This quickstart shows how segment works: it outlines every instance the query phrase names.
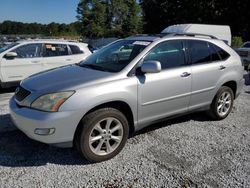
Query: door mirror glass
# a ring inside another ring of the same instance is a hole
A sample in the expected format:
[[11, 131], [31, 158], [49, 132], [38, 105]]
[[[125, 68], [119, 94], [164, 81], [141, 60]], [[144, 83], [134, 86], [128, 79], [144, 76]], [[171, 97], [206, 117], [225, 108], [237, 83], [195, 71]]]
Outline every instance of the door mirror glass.
[[10, 52], [6, 53], [4, 57], [7, 59], [13, 59], [17, 57], [18, 56], [16, 52]]
[[157, 73], [161, 71], [161, 63], [158, 61], [148, 60], [150, 61], [144, 61], [141, 67], [141, 71], [144, 73]]

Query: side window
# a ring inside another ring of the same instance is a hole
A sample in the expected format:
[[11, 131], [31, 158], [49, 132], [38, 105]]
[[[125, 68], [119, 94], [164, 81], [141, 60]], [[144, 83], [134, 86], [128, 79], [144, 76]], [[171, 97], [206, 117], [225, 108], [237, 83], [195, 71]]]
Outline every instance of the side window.
[[44, 44], [44, 57], [49, 57], [62, 56], [69, 55], [68, 48], [68, 46], [64, 44], [51, 44], [48, 43]]
[[77, 46], [73, 45], [69, 45], [69, 46], [71, 50], [72, 54], [83, 54], [84, 52]]
[[219, 47], [213, 44], [210, 45], [213, 47], [217, 54], [219, 54], [220, 58], [220, 60], [226, 60], [230, 55], [225, 51]]
[[167, 41], [160, 44], [155, 47], [144, 59], [145, 61], [148, 60], [155, 60], [160, 62], [163, 70], [164, 69], [178, 67], [185, 65], [185, 57], [183, 49], [183, 45], [181, 41], [177, 40], [175, 41]]
[[42, 44], [28, 44], [18, 47], [11, 52], [16, 52], [17, 54], [17, 58], [31, 58], [42, 57], [42, 49], [41, 51]]
[[211, 61], [215, 62], [216, 61], [221, 61], [221, 57], [220, 57], [218, 49], [216, 49], [212, 43], [209, 43], [208, 42], [210, 51], [211, 55], [210, 53], [211, 57]]
[[188, 50], [190, 57], [192, 65], [193, 64], [203, 63], [207, 62], [211, 62], [212, 58], [211, 60], [210, 50], [208, 46], [208, 43], [204, 41], [193, 40], [189, 40], [191, 41], [188, 41]]

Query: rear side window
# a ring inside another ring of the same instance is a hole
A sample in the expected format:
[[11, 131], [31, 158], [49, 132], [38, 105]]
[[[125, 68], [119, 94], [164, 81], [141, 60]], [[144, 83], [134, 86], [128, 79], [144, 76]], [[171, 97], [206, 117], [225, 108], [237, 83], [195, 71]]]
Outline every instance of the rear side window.
[[212, 46], [218, 55], [219, 53], [220, 59], [221, 60], [226, 60], [230, 55], [225, 51], [219, 47], [213, 44], [209, 44], [211, 45], [211, 48]]
[[190, 40], [189, 42], [188, 40], [188, 49], [190, 57], [191, 63], [193, 64], [197, 64], [206, 62], [210, 62], [211, 60], [211, 55], [209, 47], [207, 42], [203, 41]]
[[68, 46], [65, 44], [51, 44], [47, 43], [45, 44], [44, 45], [44, 57], [49, 57], [62, 56], [69, 55]]
[[83, 54], [84, 53], [78, 46], [74, 45], [69, 45], [69, 46], [71, 50], [72, 54]]
[[189, 41], [188, 42], [188, 50], [190, 58], [192, 64], [196, 64], [214, 62], [224, 60], [226, 60], [230, 55], [222, 49], [219, 47], [211, 43], [204, 41], [199, 41], [193, 40]]
[[162, 69], [166, 69], [170, 68], [179, 67], [186, 65], [185, 58], [182, 41], [178, 40], [174, 41], [168, 41], [161, 43], [154, 48], [144, 59], [145, 61], [148, 60], [152, 60], [159, 61], [161, 64]]
[[219, 51], [215, 49], [214, 45], [212, 43], [208, 43], [210, 51], [211, 61], [214, 61], [212, 62], [216, 61], [220, 61], [221, 59], [220, 54], [219, 56]]

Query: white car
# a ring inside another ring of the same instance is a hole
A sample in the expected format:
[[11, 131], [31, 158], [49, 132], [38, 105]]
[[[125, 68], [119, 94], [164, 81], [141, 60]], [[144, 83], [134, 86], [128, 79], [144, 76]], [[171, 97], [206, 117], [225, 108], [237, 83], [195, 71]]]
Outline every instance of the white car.
[[18, 84], [17, 83], [33, 74], [50, 69], [70, 64], [74, 64], [79, 62], [83, 60], [91, 54], [91, 52], [88, 47], [88, 44], [85, 43], [71, 42], [59, 40], [28, 40], [14, 43], [6, 46], [0, 49], [0, 86], [3, 88], [10, 87]]
[[199, 24], [179, 24], [177, 25], [172, 25], [166, 28], [161, 32], [164, 33], [193, 33], [205, 35], [210, 35], [222, 40], [229, 45], [231, 45], [231, 38], [232, 38], [230, 26], [224, 25], [217, 25]]

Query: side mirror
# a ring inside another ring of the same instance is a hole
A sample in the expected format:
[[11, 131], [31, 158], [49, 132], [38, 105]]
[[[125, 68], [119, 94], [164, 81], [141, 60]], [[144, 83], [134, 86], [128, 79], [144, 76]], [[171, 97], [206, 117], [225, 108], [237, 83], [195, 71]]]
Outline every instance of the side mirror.
[[18, 56], [16, 52], [10, 52], [6, 53], [4, 57], [7, 59], [13, 59], [17, 57]]
[[161, 71], [161, 63], [159, 61], [155, 61], [152, 60], [148, 61], [144, 61], [141, 67], [141, 71], [144, 73], [157, 73]]

